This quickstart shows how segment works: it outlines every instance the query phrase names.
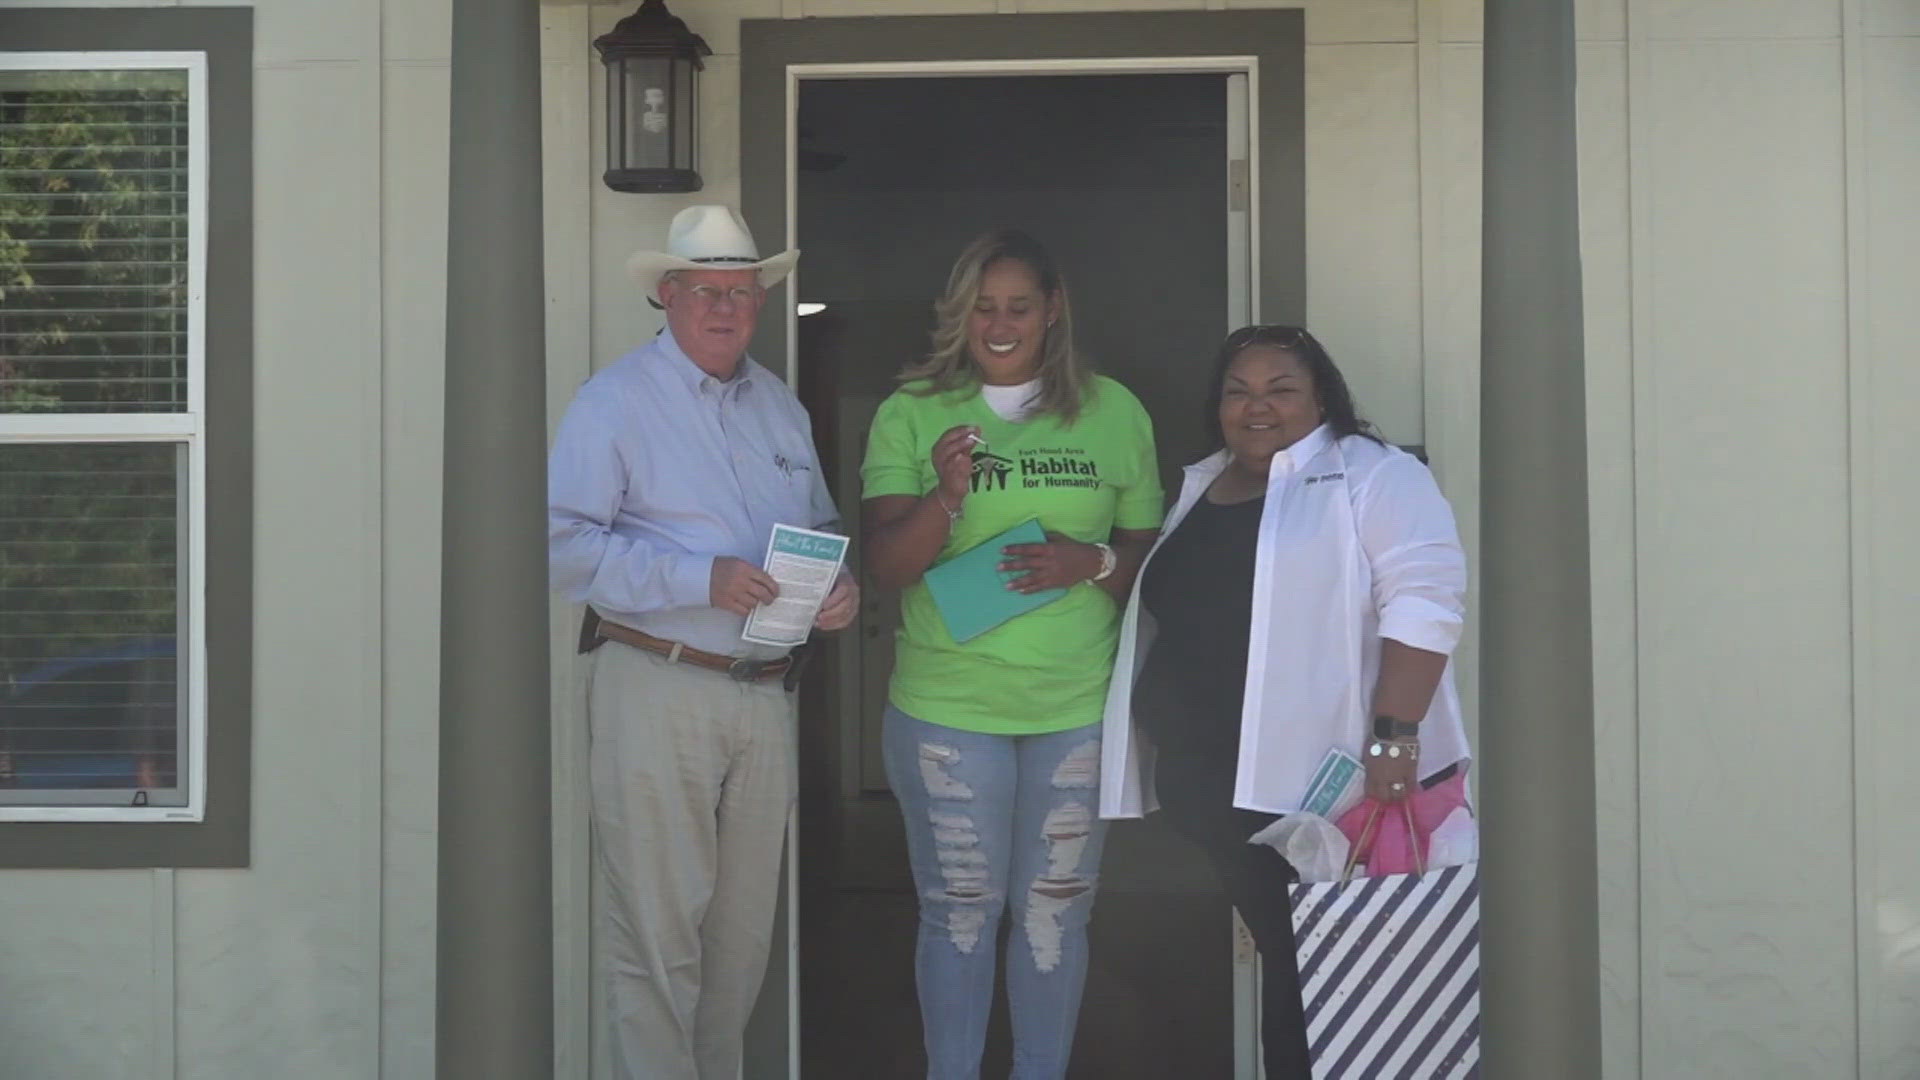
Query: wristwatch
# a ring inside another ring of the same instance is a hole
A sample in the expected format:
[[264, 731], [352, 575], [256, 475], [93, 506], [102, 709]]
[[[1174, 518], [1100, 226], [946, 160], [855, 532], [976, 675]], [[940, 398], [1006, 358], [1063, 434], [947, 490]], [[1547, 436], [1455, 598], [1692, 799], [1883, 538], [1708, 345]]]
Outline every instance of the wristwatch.
[[1419, 723], [1405, 722], [1390, 716], [1379, 715], [1373, 718], [1372, 735], [1373, 739], [1385, 741], [1412, 739], [1419, 737]]
[[1114, 572], [1117, 566], [1117, 557], [1112, 547], [1105, 543], [1095, 542], [1093, 546], [1099, 550], [1101, 558], [1100, 570], [1089, 580], [1096, 582], [1104, 580]]

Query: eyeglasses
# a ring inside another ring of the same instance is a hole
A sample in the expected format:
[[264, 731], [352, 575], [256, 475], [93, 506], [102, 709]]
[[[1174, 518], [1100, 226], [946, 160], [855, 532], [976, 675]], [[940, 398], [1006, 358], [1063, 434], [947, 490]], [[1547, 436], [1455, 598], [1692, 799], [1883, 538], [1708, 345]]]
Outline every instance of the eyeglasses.
[[1257, 324], [1244, 327], [1231, 333], [1224, 344], [1227, 349], [1237, 351], [1255, 344], [1261, 344], [1284, 350], [1291, 350], [1305, 343], [1318, 343], [1304, 327], [1284, 324]]
[[757, 303], [761, 294], [758, 288], [739, 286], [724, 290], [712, 285], [700, 284], [685, 287], [699, 305], [709, 307], [716, 305], [724, 298], [730, 300], [737, 306], [747, 306]]

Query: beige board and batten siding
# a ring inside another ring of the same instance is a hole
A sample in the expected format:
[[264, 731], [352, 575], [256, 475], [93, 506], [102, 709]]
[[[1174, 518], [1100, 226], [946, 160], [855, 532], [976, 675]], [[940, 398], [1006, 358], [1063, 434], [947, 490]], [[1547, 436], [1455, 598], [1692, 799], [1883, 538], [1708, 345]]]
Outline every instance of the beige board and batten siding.
[[[1577, 17], [1583, 270], [1585, 286], [1605, 1075], [1614, 1078], [1718, 1075], [1920, 1077], [1920, 856], [1902, 831], [1920, 812], [1903, 764], [1920, 748], [1898, 688], [1920, 655], [1920, 574], [1906, 555], [1920, 522], [1920, 487], [1907, 480], [1920, 440], [1909, 418], [1920, 401], [1920, 318], [1909, 298], [1920, 292], [1920, 225], [1909, 199], [1920, 186], [1920, 5], [1907, 0], [1748, 3], [1683, 0], [1578, 0]], [[1418, 4], [1423, 195], [1440, 212], [1423, 214], [1427, 438], [1444, 447], [1447, 423], [1475, 425], [1471, 383], [1435, 373], [1468, 370], [1477, 351], [1481, 9], [1473, 0]], [[1313, 192], [1325, 163], [1309, 157], [1309, 236], [1326, 227]], [[1310, 307], [1319, 317], [1324, 264], [1310, 248]], [[1449, 475], [1445, 457], [1435, 463], [1456, 504], [1473, 478]]]
[[1911, 360], [1920, 332], [1909, 299], [1920, 287], [1909, 193], [1920, 186], [1920, 6], [1903, 0], [1775, 0], [1759, 3], [1611, 0], [1582, 7], [1580, 139], [1587, 339], [1606, 1074], [1611, 1077], [1752, 1076], [1920, 1077], [1920, 858], [1903, 831], [1920, 810], [1899, 760], [1916, 745], [1896, 687], [1915, 661], [1917, 576], [1903, 553], [1920, 521], [1920, 485], [1900, 482], [1916, 447], [1910, 415], [1920, 396]]
[[1920, 451], [1920, 425], [1913, 421], [1920, 398], [1920, 304], [1920, 214], [1915, 213], [1912, 194], [1920, 188], [1920, 3], [1882, 1], [1868, 6], [1863, 28], [1850, 8], [1848, 70], [1856, 90], [1848, 95], [1849, 135], [1857, 149], [1849, 154], [1850, 250], [1852, 371], [1855, 726], [1859, 842], [1858, 897], [1863, 1074], [1879, 1080], [1920, 1076], [1920, 884], [1920, 851], [1912, 840], [1912, 825], [1920, 820], [1920, 793], [1906, 764], [1920, 759], [1920, 727], [1914, 723], [1911, 687], [1920, 656], [1920, 564], [1912, 556], [1920, 529], [1920, 485], [1913, 478]]
[[[1920, 231], [1908, 194], [1920, 188], [1920, 7], [1907, 0], [1593, 0], [1579, 4], [1583, 237], [1586, 282], [1607, 1076], [1914, 1076], [1920, 1066], [1920, 861], [1902, 829], [1920, 816], [1907, 765], [1920, 749], [1898, 691], [1920, 640], [1920, 574], [1907, 553], [1920, 526], [1920, 485], [1914, 485]], [[282, 0], [257, 5], [257, 550], [254, 866], [246, 871], [10, 871], [0, 876], [8, 1000], [26, 1001], [8, 1066], [24, 1076], [426, 1075], [431, 1055], [437, 589], [447, 4]], [[1308, 3], [1309, 318], [1348, 363], [1372, 412], [1428, 444], [1472, 542], [1477, 515], [1478, 4]], [[737, 198], [738, 19], [882, 12], [848, 0], [695, 4], [681, 13], [719, 49], [703, 86], [706, 193], [635, 199], [599, 186], [598, 69], [587, 44], [626, 8], [552, 4], [546, 10], [549, 343], [556, 409], [582, 377], [658, 327], [628, 287], [620, 264], [688, 201]], [[561, 860], [562, 974], [584, 976], [584, 860]], [[584, 853], [584, 803], [562, 757], [558, 838]], [[562, 1056], [585, 1053], [584, 1002], [562, 987]], [[1024, 3], [884, 4], [901, 14], [1025, 9]], [[1344, 186], [1330, 163], [1418, 173]], [[579, 715], [556, 711], [563, 746]]]
[[[3, 1073], [27, 1080], [81, 1077], [424, 1076], [432, 1074], [438, 679], [439, 515], [450, 7], [447, 0], [264, 0], [255, 7], [255, 668], [251, 867], [237, 870], [0, 871], [0, 994], [8, 1001]], [[87, 3], [88, 9], [174, 5]]]

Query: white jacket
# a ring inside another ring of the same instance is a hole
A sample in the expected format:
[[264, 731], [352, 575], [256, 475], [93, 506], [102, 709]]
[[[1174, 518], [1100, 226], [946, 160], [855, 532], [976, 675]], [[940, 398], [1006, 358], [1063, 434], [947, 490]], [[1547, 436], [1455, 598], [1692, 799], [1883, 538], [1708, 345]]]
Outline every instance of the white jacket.
[[[1408, 453], [1357, 435], [1335, 439], [1324, 425], [1273, 458], [1258, 536], [1247, 669], [1234, 806], [1280, 814], [1299, 809], [1312, 775], [1332, 746], [1360, 755], [1367, 736], [1382, 637], [1450, 656], [1463, 627], [1466, 564], [1451, 510], [1426, 467]], [[1131, 706], [1135, 679], [1156, 632], [1135, 588], [1125, 612], [1103, 725], [1101, 817], [1137, 817], [1158, 806], [1153, 794], [1153, 747], [1133, 723]], [[1421, 726], [1422, 778], [1470, 757], [1450, 663]], [[1187, 468], [1184, 484], [1154, 552], [1228, 464], [1224, 450]]]

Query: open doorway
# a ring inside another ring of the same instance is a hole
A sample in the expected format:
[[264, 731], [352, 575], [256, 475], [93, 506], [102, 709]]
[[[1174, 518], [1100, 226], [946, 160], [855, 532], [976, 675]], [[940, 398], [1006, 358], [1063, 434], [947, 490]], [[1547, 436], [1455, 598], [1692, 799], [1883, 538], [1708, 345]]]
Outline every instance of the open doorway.
[[[1060, 259], [1074, 302], [1079, 345], [1099, 369], [1129, 386], [1153, 415], [1165, 485], [1176, 492], [1180, 466], [1203, 452], [1200, 416], [1211, 349], [1228, 326], [1249, 320], [1251, 227], [1244, 199], [1248, 128], [1246, 74], [1216, 72], [800, 78], [798, 88], [792, 222], [806, 265], [797, 279], [797, 386], [814, 418], [824, 464], [852, 535], [859, 536], [859, 469], [869, 420], [903, 364], [925, 352], [933, 302], [960, 247], [991, 226], [1012, 225], [1035, 233]], [[799, 850], [800, 1059], [804, 1076], [914, 1076], [924, 1071], [912, 962], [916, 910], [900, 819], [879, 764], [879, 729], [897, 624], [897, 597], [868, 584], [860, 623], [825, 647], [804, 704]], [[1229, 911], [1205, 862], [1155, 822], [1118, 824], [1109, 838], [1092, 928], [1092, 960], [1074, 1056], [1076, 1077], [1230, 1076], [1235, 1070], [1235, 960]], [[1006, 1073], [1009, 1041], [1002, 995], [989, 1034], [985, 1074]]]

